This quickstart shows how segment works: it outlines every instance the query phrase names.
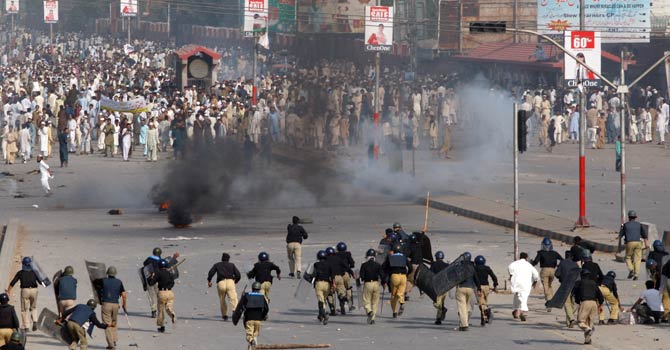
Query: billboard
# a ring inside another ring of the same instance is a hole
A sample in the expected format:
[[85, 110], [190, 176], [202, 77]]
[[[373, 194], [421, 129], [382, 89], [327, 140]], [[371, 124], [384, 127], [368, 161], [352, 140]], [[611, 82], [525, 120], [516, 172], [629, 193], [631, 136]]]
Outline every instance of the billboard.
[[365, 40], [366, 50], [369, 51], [390, 52], [393, 44], [393, 7], [383, 6], [367, 6], [365, 9]]
[[565, 31], [564, 38], [565, 39], [564, 46], [566, 50], [574, 55], [581, 61], [589, 65], [594, 71], [590, 71], [580, 64], [567, 54], [564, 55], [564, 77], [568, 87], [577, 87], [580, 83], [585, 87], [595, 87], [600, 85], [600, 80], [593, 72], [601, 73], [601, 33], [589, 31]]
[[365, 7], [374, 2], [369, 0], [298, 0], [298, 31], [302, 33], [365, 33], [365, 22], [364, 17], [365, 11]]
[[[603, 43], [648, 43], [650, 39], [651, 25], [650, 11], [651, 7], [651, 0], [611, 0], [607, 1], [593, 0], [585, 0], [585, 30], [596, 30], [601, 32]], [[537, 0], [537, 30], [543, 34], [561, 35], [564, 30], [579, 30], [579, 0]]]
[[11, 14], [16, 14], [19, 12], [19, 8], [20, 4], [19, 5], [19, 0], [6, 0], [6, 4], [5, 9], [6, 9], [6, 13]]
[[45, 0], [44, 3], [44, 19], [45, 23], [57, 23], [59, 19], [59, 4], [57, 0]]
[[257, 35], [265, 30], [266, 25], [268, 18], [268, 0], [244, 0], [244, 14], [243, 31], [245, 36], [250, 37]]
[[121, 0], [120, 3], [120, 13], [122, 17], [133, 17], [137, 16], [138, 10], [138, 1], [136, 0]]
[[269, 0], [269, 18], [268, 23], [270, 32], [289, 33], [294, 33], [296, 30], [296, 8], [295, 0]]

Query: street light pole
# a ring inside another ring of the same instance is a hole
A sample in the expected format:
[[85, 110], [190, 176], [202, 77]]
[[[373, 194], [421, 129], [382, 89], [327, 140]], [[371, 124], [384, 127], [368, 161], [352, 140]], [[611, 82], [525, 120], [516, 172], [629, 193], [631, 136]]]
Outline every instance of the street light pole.
[[516, 102], [513, 105], [513, 162], [514, 172], [513, 176], [514, 188], [514, 212], [513, 216], [514, 220], [514, 259], [518, 261], [519, 255], [519, 198], [518, 175], [518, 115], [518, 106]]
[[[588, 227], [590, 226], [586, 218], [586, 171], [585, 148], [586, 115], [586, 88], [581, 80], [581, 77], [577, 77], [579, 82], [582, 83], [581, 89], [577, 88], [580, 93], [579, 122], [579, 216], [577, 222], [575, 223], [575, 227]], [[580, 30], [583, 31], [585, 23], [585, 12], [584, 6], [585, 0], [580, 0]]]
[[[621, 109], [620, 114], [620, 143], [621, 147], [620, 180], [620, 197], [621, 219], [621, 224], [625, 223], [626, 216], [626, 185], [625, 150], [625, 137], [626, 133], [625, 118], [625, 109], [626, 111], [625, 102], [626, 104], [625, 96], [627, 92], [626, 89], [617, 89], [620, 96], [620, 105]], [[621, 73], [620, 82], [621, 86], [625, 86], [624, 56], [624, 52], [622, 49], [621, 54]]]
[[374, 146], [373, 151], [374, 159], [378, 161], [379, 151], [379, 140], [380, 106], [379, 102], [380, 96], [379, 97], [380, 74], [380, 53], [376, 51], [375, 60], [375, 88], [374, 99], [375, 97], [374, 106]]

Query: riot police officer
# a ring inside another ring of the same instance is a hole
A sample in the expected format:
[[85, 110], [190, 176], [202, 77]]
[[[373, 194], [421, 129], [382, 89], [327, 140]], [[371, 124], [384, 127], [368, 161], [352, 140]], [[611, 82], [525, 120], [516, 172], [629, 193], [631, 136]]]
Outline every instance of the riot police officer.
[[[604, 300], [610, 304], [610, 316], [606, 324], [616, 324], [618, 321], [618, 312], [624, 310], [619, 298], [618, 291], [615, 279], [617, 274], [613, 271], [608, 271], [599, 287], [599, 288]], [[600, 308], [599, 313], [599, 324], [605, 324], [604, 317], [604, 312], [603, 308]]]
[[269, 303], [270, 299], [269, 298], [270, 289], [273, 281], [273, 278], [271, 274], [272, 271], [275, 271], [278, 280], [281, 280], [281, 271], [279, 267], [273, 263], [269, 261], [269, 255], [265, 252], [261, 252], [258, 256], [258, 262], [254, 264], [253, 269], [247, 273], [248, 278], [255, 278], [255, 281], [261, 284], [260, 290], [264, 295], [267, 302]]
[[581, 280], [576, 283], [573, 293], [575, 298], [575, 302], [579, 304], [578, 319], [578, 325], [584, 332], [585, 344], [591, 344], [591, 337], [595, 328], [593, 324], [597, 316], [598, 308], [604, 301], [595, 277], [591, 276], [591, 271], [586, 269], [582, 269], [581, 274]]
[[4, 345], [0, 347], [0, 350], [25, 350], [25, 348], [22, 343], [22, 337], [21, 333], [17, 330], [16, 330], [11, 334], [10, 341]]
[[118, 341], [118, 323], [119, 299], [122, 299], [122, 310], [127, 313], [127, 295], [122, 281], [116, 278], [117, 274], [117, 269], [113, 266], [109, 266], [106, 272], [107, 277], [93, 281], [93, 284], [98, 292], [101, 305], [101, 320], [109, 326], [105, 330], [105, 335], [108, 345], [107, 349], [115, 349]]
[[498, 281], [496, 276], [490, 267], [486, 265], [486, 260], [484, 256], [480, 255], [475, 258], [475, 273], [477, 276], [478, 284], [478, 294], [480, 309], [482, 311], [481, 324], [483, 327], [486, 323], [490, 323], [492, 319], [492, 313], [491, 308], [488, 307], [488, 297], [491, 291], [489, 283], [489, 277], [493, 283], [493, 291], [497, 291]]
[[361, 265], [358, 280], [363, 282], [363, 298], [364, 306], [367, 316], [367, 324], [374, 324], [380, 297], [380, 282], [383, 282], [382, 277], [381, 265], [375, 261], [376, 251], [373, 249], [369, 249], [366, 253], [366, 257], [367, 261]]
[[591, 272], [588, 278], [592, 278], [598, 285], [602, 282], [604, 275], [598, 263], [593, 262], [591, 252], [585, 249], [582, 254], [582, 270], [587, 270]]
[[412, 271], [407, 277], [408, 281], [407, 286], [405, 293], [405, 301], [409, 301], [409, 295], [414, 286], [413, 282], [415, 278], [415, 274], [419, 266], [419, 265], [423, 263], [423, 243], [420, 232], [413, 232], [409, 240], [409, 253], [408, 257], [412, 266]]
[[33, 331], [37, 331], [37, 310], [36, 305], [38, 294], [37, 288], [39, 279], [32, 267], [32, 260], [29, 256], [22, 259], [22, 269], [16, 273], [9, 286], [7, 289], [7, 294], [11, 296], [11, 290], [17, 282], [20, 282], [20, 286], [21, 290], [20, 297], [23, 302], [21, 304], [21, 309], [22, 323], [24, 331], [27, 332], [32, 320], [32, 327]]
[[[555, 272], [555, 276], [561, 284], [566, 283], [573, 274], [580, 274], [580, 267], [578, 266], [578, 262], [573, 255], [573, 251], [568, 249], [565, 253], [565, 259], [562, 260]], [[576, 322], [575, 317], [575, 306], [573, 301], [572, 292], [567, 297], [564, 305], [564, 309], [566, 316], [566, 326], [569, 328], [573, 328]]]
[[637, 215], [635, 211], [631, 210], [628, 213], [629, 221], [622, 225], [619, 235], [619, 239], [625, 238], [626, 254], [625, 260], [629, 271], [628, 279], [632, 278], [636, 281], [639, 276], [639, 273], [642, 254], [642, 250], [644, 247], [648, 247], [648, 234], [646, 229], [637, 220]]
[[267, 301], [264, 294], [261, 291], [261, 282], [254, 282], [252, 285], [252, 291], [243, 295], [233, 313], [233, 324], [236, 326], [243, 314], [244, 318], [243, 322], [245, 327], [246, 339], [248, 346], [248, 350], [256, 350], [257, 340], [259, 335], [262, 321], [266, 320], [269, 309]]
[[73, 277], [74, 271], [72, 266], [65, 266], [63, 273], [55, 282], [54, 285], [58, 307], [58, 312], [60, 316], [66, 310], [74, 306], [75, 305], [77, 284], [77, 280]]
[[238, 300], [236, 289], [236, 285], [241, 278], [240, 272], [234, 264], [229, 262], [230, 258], [229, 253], [222, 253], [221, 262], [214, 264], [207, 274], [208, 287], [213, 286], [211, 281], [216, 273], [217, 279], [217, 290], [219, 298], [221, 314], [224, 321], [227, 321], [227, 306], [225, 298], [228, 297], [232, 311], [236, 308]]
[[471, 302], [475, 297], [475, 290], [479, 293], [480, 291], [478, 286], [480, 285], [477, 275], [474, 271], [474, 266], [472, 262], [472, 258], [470, 252], [466, 252], [462, 255], [465, 261], [464, 264], [465, 268], [472, 269], [473, 275], [457, 285], [455, 293], [459, 317], [459, 331], [467, 331], [469, 327], [469, 320], [471, 312], [470, 308]]
[[347, 264], [338, 256], [337, 256], [334, 248], [328, 247], [326, 250], [327, 256], [326, 260], [331, 266], [333, 273], [333, 288], [330, 292], [328, 299], [330, 306], [331, 315], [335, 315], [334, 297], [336, 293], [339, 301], [341, 315], [346, 315], [345, 304], [347, 301], [347, 291], [344, 284], [344, 275], [348, 273], [353, 274], [353, 273]]
[[382, 270], [386, 273], [384, 274], [390, 277], [388, 281], [390, 285], [389, 288], [391, 295], [391, 305], [393, 313], [393, 318], [396, 318], [404, 313], [405, 295], [405, 291], [407, 283], [407, 275], [412, 272], [412, 267], [409, 260], [402, 252], [402, 247], [397, 243], [382, 266]]
[[56, 323], [60, 325], [67, 319], [66, 327], [72, 339], [72, 343], [70, 345], [70, 349], [76, 349], [77, 343], [79, 343], [81, 350], [87, 350], [87, 335], [86, 331], [83, 327], [84, 323], [89, 322], [93, 323], [97, 328], [106, 329], [108, 325], [99, 321], [96, 316], [94, 311], [97, 306], [97, 302], [93, 299], [89, 299], [87, 303], [77, 305], [65, 311], [61, 317]]
[[15, 310], [13, 306], [9, 304], [9, 295], [3, 292], [0, 296], [0, 341], [2, 344], [9, 343], [13, 334], [14, 330], [18, 330], [20, 326]]
[[[353, 270], [355, 266], [355, 262], [353, 258], [351, 253], [347, 249], [347, 245], [343, 242], [339, 242], [336, 246], [337, 253], [336, 254], [350, 270]], [[349, 302], [349, 310], [352, 311], [355, 309], [353, 301], [353, 286], [351, 285], [351, 281], [354, 276], [348, 272], [343, 275], [343, 280], [344, 286], [346, 290], [347, 301]]]
[[[436, 319], [435, 324], [440, 326], [444, 320], [446, 316], [447, 308], [443, 305], [448, 293], [444, 293], [444, 294], [437, 296], [433, 306], [437, 309]], [[442, 251], [437, 251], [435, 254], [435, 261], [431, 264], [430, 271], [436, 274], [447, 268], [449, 264], [444, 261], [445, 256]]]
[[173, 326], [176, 322], [176, 316], [174, 310], [174, 294], [172, 290], [175, 283], [172, 273], [168, 269], [168, 263], [165, 259], [161, 259], [159, 263], [159, 270], [151, 275], [148, 280], [148, 285], [156, 285], [158, 290], [157, 307], [157, 321], [158, 331], [162, 333], [165, 332], [164, 317], [166, 312], [170, 316]]
[[325, 326], [328, 322], [328, 316], [325, 310], [325, 305], [326, 299], [330, 293], [331, 287], [334, 281], [334, 274], [330, 264], [326, 261], [327, 257], [326, 251], [322, 250], [317, 253], [317, 261], [313, 266], [313, 274], [311, 277], [313, 280], [315, 292], [318, 302], [318, 307], [319, 313], [318, 318]]
[[[542, 242], [541, 247], [531, 264], [535, 266], [539, 263], [541, 268], [540, 275], [544, 291], [545, 301], [550, 300], [553, 296], [554, 293], [552, 288], [552, 284], [558, 263], [562, 258], [559, 253], [555, 252], [551, 241], [549, 238], [545, 237]], [[547, 311], [551, 311], [551, 309], [547, 307]]]
[[[161, 259], [162, 249], [158, 247], [153, 249], [151, 256], [147, 257], [143, 263], [144, 267], [151, 265], [152, 267], [149, 271], [154, 273], [158, 271]], [[147, 282], [147, 295], [149, 302], [151, 310], [151, 317], [155, 319], [157, 314], [156, 310], [157, 310], [156, 306], [158, 294], [157, 285], [149, 285]]]

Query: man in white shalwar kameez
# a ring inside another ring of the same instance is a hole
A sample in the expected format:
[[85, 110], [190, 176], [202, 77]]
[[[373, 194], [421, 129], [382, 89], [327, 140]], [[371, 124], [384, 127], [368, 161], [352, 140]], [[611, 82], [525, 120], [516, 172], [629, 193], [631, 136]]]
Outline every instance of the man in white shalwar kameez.
[[659, 145], [664, 144], [665, 141], [666, 125], [670, 116], [670, 107], [666, 101], [662, 99], [662, 105], [660, 109], [660, 113], [657, 116], [656, 125], [659, 138]]
[[53, 179], [53, 175], [48, 164], [44, 161], [42, 156], [37, 156], [37, 161], [39, 165], [40, 174], [41, 178], [41, 184], [44, 191], [47, 196], [51, 196], [51, 189], [49, 183], [49, 179]]
[[50, 130], [49, 128], [44, 121], [43, 122], [42, 120], [40, 129], [38, 130], [40, 143], [40, 153], [38, 153], [44, 157], [47, 157], [49, 154], [49, 136]]
[[526, 321], [526, 314], [528, 311], [528, 299], [532, 290], [539, 279], [539, 275], [537, 271], [527, 260], [528, 256], [527, 253], [520, 253], [520, 258], [508, 266], [508, 271], [511, 277], [511, 290], [514, 294], [513, 305], [514, 310], [513, 313], [514, 318], [520, 317], [521, 321]]

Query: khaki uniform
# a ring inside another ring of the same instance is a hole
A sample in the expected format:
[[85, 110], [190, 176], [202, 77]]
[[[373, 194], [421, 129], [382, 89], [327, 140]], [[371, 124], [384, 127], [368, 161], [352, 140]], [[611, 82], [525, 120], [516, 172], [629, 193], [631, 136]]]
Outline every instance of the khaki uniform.
[[296, 242], [292, 242], [287, 244], [287, 252], [289, 265], [289, 269], [292, 274], [297, 271], [301, 271], [301, 243]]
[[75, 305], [75, 300], [70, 300], [58, 300], [57, 305], [58, 303], [58, 308], [59, 314], [61, 314], [67, 310], [71, 308]]
[[433, 305], [437, 310], [436, 318], [438, 319], [442, 319], [443, 315], [444, 302], [446, 298], [447, 294], [448, 293], [446, 293], [436, 297], [436, 299]]
[[261, 283], [261, 287], [260, 291], [265, 297], [266, 302], [269, 304], [270, 301], [269, 296], [272, 283], [268, 281]]
[[[603, 297], [606, 302], [610, 304], [610, 315], [609, 319], [618, 320], [619, 304], [618, 300], [610, 290], [607, 286], [601, 285], [599, 288]], [[599, 320], [604, 321], [604, 308], [599, 310]]]
[[20, 293], [21, 297], [21, 314], [22, 318], [23, 328], [29, 328], [30, 322], [37, 322], [37, 311], [36, 306], [38, 294], [38, 288], [22, 288]]
[[11, 335], [12, 335], [14, 330], [10, 328], [0, 328], [0, 346], [4, 345], [9, 343], [11, 339]]
[[547, 267], [542, 267], [540, 273], [540, 275], [543, 287], [545, 299], [547, 301], [552, 299], [554, 292], [552, 287], [552, 283], [554, 279], [555, 275], [555, 268]]
[[482, 309], [486, 310], [488, 303], [488, 297], [490, 293], [490, 286], [486, 285], [482, 285], [480, 286], [481, 292], [481, 297], [479, 297], [479, 303]]
[[456, 289], [456, 301], [458, 306], [459, 320], [459, 327], [469, 327], [469, 320], [471, 312], [470, 306], [472, 301], [475, 297], [473, 288], [468, 287], [464, 287], [458, 286]]
[[87, 342], [87, 336], [86, 332], [83, 327], [76, 323], [72, 321], [68, 321], [66, 325], [69, 332], [73, 339], [72, 343], [68, 346], [70, 350], [76, 350], [77, 346], [78, 342], [81, 350], [87, 350], [88, 343]]
[[234, 310], [237, 306], [238, 298], [235, 286], [235, 281], [232, 279], [225, 279], [217, 282], [217, 288], [220, 304], [221, 315], [226, 317], [228, 309], [225, 299], [227, 295], [229, 301], [231, 305], [231, 309]]
[[598, 315], [598, 303], [594, 300], [582, 300], [579, 306], [578, 317], [578, 324], [581, 329], [585, 331], [589, 330], [593, 328], [593, 321], [597, 319]]
[[330, 292], [330, 283], [326, 281], [317, 281], [315, 284], [315, 292], [318, 302], [323, 303], [325, 304], [326, 300], [326, 298]]
[[405, 304], [405, 292], [407, 284], [407, 275], [403, 274], [392, 274], [390, 280], [391, 288], [390, 286], [391, 298], [391, 306], [394, 314], [398, 312], [398, 306]]
[[564, 305], [564, 310], [566, 314], [566, 325], [569, 326], [575, 319], [575, 305], [572, 296], [569, 296], [566, 301]]
[[363, 296], [364, 308], [367, 314], [368, 313], [372, 312], [371, 320], [375, 320], [376, 315], [380, 298], [380, 284], [376, 281], [371, 282], [365, 282], [363, 288]]
[[252, 342], [256, 341], [260, 333], [261, 321], [257, 320], [247, 320], [245, 323], [246, 340], [248, 344], [248, 350], [253, 350]]
[[625, 259], [628, 270], [633, 272], [635, 277], [639, 277], [640, 268], [642, 253], [642, 241], [632, 241], [626, 243], [626, 254]]
[[164, 322], [165, 312], [173, 319], [176, 317], [174, 311], [174, 294], [171, 290], [164, 291], [158, 291], [158, 308], [157, 325], [160, 327], [164, 326]]
[[105, 337], [108, 345], [116, 344], [118, 341], [118, 322], [119, 303], [102, 303], [101, 308], [101, 317], [103, 322], [109, 326], [105, 330]]

